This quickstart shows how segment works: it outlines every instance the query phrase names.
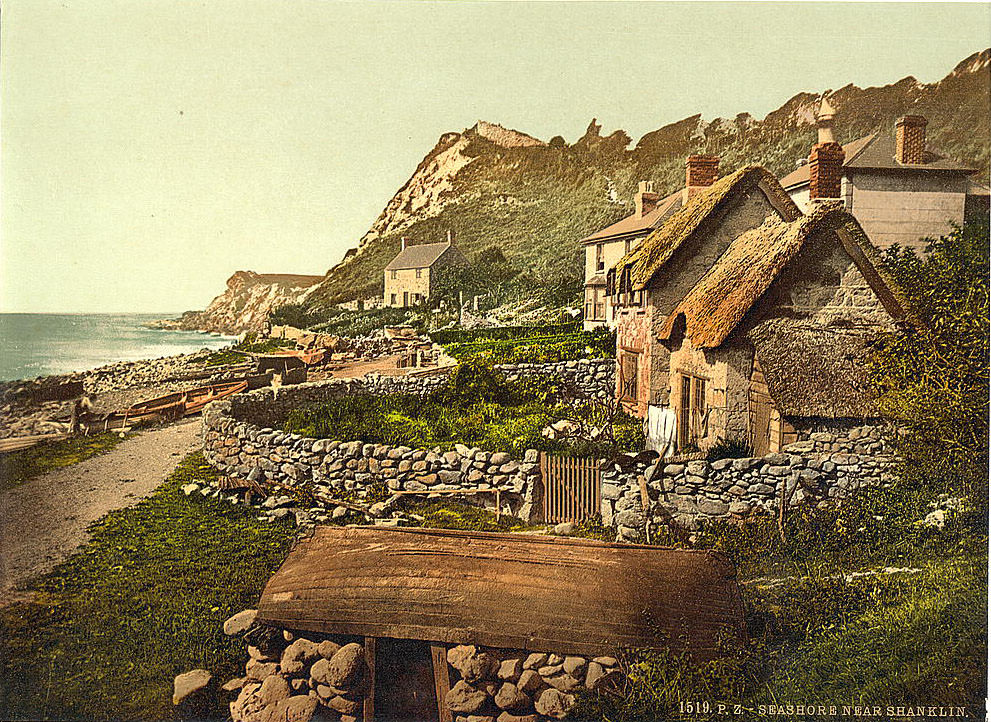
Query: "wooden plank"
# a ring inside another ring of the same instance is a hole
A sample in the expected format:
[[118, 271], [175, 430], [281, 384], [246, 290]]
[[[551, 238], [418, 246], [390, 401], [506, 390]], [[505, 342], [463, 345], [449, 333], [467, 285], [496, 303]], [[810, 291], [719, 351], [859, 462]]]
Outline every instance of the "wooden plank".
[[439, 645], [431, 645], [431, 652], [435, 685], [435, 692], [438, 710], [438, 722], [453, 722], [453, 715], [446, 704], [446, 697], [450, 687], [450, 674], [447, 661], [446, 647]]
[[368, 686], [366, 695], [363, 702], [363, 722], [374, 722], [375, 718], [375, 697], [376, 675], [376, 648], [377, 638], [372, 636], [366, 636], [364, 640], [364, 645], [365, 659], [369, 672]]
[[350, 527], [318, 527], [312, 538], [299, 542], [263, 591], [259, 609], [259, 620], [283, 628], [369, 637], [381, 637], [598, 656], [625, 647], [674, 648], [706, 659], [718, 654], [720, 636], [743, 638], [743, 607], [732, 564], [724, 554], [708, 551], [667, 549], [563, 537], [408, 528]]

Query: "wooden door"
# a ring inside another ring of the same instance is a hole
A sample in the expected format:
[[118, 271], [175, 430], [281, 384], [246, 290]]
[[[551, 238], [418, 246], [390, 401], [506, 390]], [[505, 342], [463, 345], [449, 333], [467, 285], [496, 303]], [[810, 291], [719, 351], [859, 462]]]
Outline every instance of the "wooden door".
[[770, 427], [772, 404], [769, 396], [750, 390], [750, 431], [752, 452], [755, 457], [762, 457], [770, 452]]

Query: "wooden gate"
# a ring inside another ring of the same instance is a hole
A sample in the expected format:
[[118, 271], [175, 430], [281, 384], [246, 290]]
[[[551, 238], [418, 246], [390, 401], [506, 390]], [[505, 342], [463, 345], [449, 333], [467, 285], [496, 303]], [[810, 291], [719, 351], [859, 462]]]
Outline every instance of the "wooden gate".
[[600, 513], [600, 481], [599, 460], [588, 457], [578, 457], [556, 456], [542, 453], [540, 457], [540, 468], [543, 481], [543, 520], [548, 523], [579, 522], [596, 515]]

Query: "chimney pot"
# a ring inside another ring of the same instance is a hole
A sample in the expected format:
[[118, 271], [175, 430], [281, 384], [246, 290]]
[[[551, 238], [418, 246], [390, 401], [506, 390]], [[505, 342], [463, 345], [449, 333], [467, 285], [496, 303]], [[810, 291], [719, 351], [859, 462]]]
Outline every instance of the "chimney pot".
[[927, 119], [923, 116], [913, 115], [906, 115], [896, 120], [896, 161], [902, 164], [920, 164], [924, 162], [925, 156]]
[[821, 144], [835, 142], [832, 125], [835, 115], [835, 111], [825, 96], [823, 97], [818, 111], [816, 116], [817, 128], [817, 142]]
[[656, 208], [660, 198], [654, 191], [652, 181], [640, 181], [638, 184], [638, 190], [634, 197], [635, 213], [637, 218], [642, 218]]
[[719, 173], [719, 164], [720, 160], [718, 156], [700, 155], [691, 155], [686, 160], [686, 184], [683, 193], [683, 205], [688, 203], [691, 197], [700, 190], [711, 185], [717, 180]]

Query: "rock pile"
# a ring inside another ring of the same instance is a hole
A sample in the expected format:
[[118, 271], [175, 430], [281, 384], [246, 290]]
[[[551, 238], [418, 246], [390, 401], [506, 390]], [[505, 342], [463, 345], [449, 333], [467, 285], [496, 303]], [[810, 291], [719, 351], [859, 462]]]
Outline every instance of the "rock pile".
[[254, 625], [255, 610], [245, 610], [225, 622], [225, 632], [229, 635], [244, 635], [248, 640], [248, 658], [244, 676], [229, 680], [221, 689], [238, 696], [228, 705], [233, 722], [307, 722], [315, 718], [336, 722], [357, 722], [362, 716], [363, 703], [370, 679], [363, 646], [355, 641], [321, 635], [298, 637], [293, 634]]
[[457, 673], [458, 680], [450, 689], [445, 700], [446, 707], [455, 715], [455, 722], [537, 722], [550, 719], [563, 720], [575, 705], [577, 693], [581, 690], [599, 690], [609, 687], [616, 689], [624, 679], [615, 658], [606, 656], [592, 658], [554, 654], [505, 651], [468, 646], [455, 646], [447, 650], [448, 665]]
[[[313, 719], [354, 722], [362, 717], [364, 700], [370, 690], [371, 677], [361, 640], [342, 636], [308, 634], [304, 636], [255, 624], [256, 610], [245, 610], [225, 621], [224, 632], [230, 636], [244, 636], [248, 643], [245, 674], [222, 685], [222, 690], [236, 696], [229, 706], [233, 722], [308, 722]], [[446, 659], [453, 682], [443, 702], [457, 722], [546, 722], [567, 718], [580, 691], [621, 690], [624, 679], [616, 657], [588, 657], [494, 649], [460, 645], [447, 648]], [[196, 670], [176, 678], [176, 690], [204, 687], [209, 680], [209, 672]], [[389, 679], [375, 679], [376, 686], [388, 685]]]

